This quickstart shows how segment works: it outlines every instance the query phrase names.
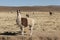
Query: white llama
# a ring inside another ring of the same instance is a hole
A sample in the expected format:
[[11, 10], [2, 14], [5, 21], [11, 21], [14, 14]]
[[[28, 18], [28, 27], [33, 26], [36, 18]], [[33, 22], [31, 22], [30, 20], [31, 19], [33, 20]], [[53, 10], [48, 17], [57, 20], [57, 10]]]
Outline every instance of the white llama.
[[17, 26], [18, 24], [21, 29], [22, 34], [24, 37], [24, 27], [28, 27], [29, 25], [30, 31], [30, 38], [32, 35], [33, 29], [35, 22], [34, 24], [34, 19], [30, 18], [29, 19], [29, 15], [25, 15], [28, 17], [26, 18], [22, 18], [21, 15], [20, 10], [17, 10]]

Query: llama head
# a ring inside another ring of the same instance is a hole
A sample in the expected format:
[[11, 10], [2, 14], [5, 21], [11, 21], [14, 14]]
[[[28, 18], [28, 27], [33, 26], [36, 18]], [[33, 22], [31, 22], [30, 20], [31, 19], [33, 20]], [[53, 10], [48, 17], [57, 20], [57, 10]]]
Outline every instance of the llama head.
[[17, 10], [17, 15], [21, 15], [21, 14], [20, 10]]

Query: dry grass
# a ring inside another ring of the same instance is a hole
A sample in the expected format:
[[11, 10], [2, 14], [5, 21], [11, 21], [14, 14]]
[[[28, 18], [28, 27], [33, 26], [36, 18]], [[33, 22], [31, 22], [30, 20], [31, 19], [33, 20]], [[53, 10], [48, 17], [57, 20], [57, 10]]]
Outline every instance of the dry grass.
[[[20, 12], [22, 13], [22, 17], [25, 17], [26, 14], [29, 14], [31, 18], [35, 19], [36, 23], [36, 25], [34, 27], [32, 38], [34, 40], [59, 40], [60, 38], [60, 12], [53, 12], [52, 16], [51, 14], [50, 16], [49, 12], [36, 12], [38, 11], [34, 12], [34, 15], [33, 12]], [[0, 33], [7, 32], [5, 31], [14, 32], [20, 31], [20, 29], [16, 24], [16, 12], [11, 12], [13, 13], [9, 12], [0, 12]], [[0, 36], [0, 40], [20, 40], [21, 38], [21, 36], [19, 35], [15, 35], [17, 36]], [[26, 27], [26, 29], [27, 29], [27, 28]], [[28, 40], [28, 37], [27, 38]]]

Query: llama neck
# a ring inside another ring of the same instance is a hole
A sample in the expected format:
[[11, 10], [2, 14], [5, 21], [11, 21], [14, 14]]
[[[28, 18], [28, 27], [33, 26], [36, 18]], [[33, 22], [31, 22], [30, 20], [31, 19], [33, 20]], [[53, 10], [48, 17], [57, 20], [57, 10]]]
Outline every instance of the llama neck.
[[21, 17], [20, 13], [17, 13], [17, 21], [20, 26], [21, 23]]
[[19, 12], [17, 9], [17, 18], [21, 18], [20, 10]]
[[21, 15], [17, 10], [17, 20], [19, 26], [21, 23]]
[[21, 18], [21, 14], [19, 12], [17, 16], [20, 20]]

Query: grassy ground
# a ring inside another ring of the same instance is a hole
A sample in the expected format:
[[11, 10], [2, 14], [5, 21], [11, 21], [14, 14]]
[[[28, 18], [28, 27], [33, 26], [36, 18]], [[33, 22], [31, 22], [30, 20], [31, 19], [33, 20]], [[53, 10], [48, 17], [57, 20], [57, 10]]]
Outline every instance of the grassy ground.
[[[49, 14], [49, 12], [21, 12], [22, 13], [22, 17], [27, 17], [24, 15], [29, 14], [31, 18], [33, 18], [35, 21], [36, 22], [36, 25], [34, 26], [33, 35], [32, 35], [33, 40], [59, 40], [60, 39], [60, 12], [53, 12], [53, 14], [52, 15]], [[16, 25], [16, 12], [0, 12], [0, 33], [6, 32], [6, 31], [9, 31], [9, 32], [17, 32], [17, 31], [20, 31], [20, 28]], [[17, 36], [1, 36], [2, 37], [1, 40], [3, 40], [3, 37], [6, 38], [5, 40], [8, 40], [8, 38], [11, 38], [9, 40], [20, 40], [21, 36], [20, 35], [17, 35]], [[7, 37], [9, 37], [7, 38]], [[26, 28], [27, 29], [27, 28]], [[28, 37], [27, 37], [28, 38]]]

